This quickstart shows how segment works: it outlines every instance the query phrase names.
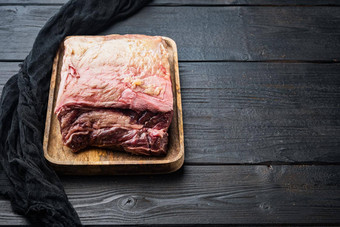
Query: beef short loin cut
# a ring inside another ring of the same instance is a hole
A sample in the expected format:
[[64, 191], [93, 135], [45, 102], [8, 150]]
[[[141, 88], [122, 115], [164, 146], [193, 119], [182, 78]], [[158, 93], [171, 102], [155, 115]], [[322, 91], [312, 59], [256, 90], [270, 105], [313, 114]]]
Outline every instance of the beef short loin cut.
[[74, 151], [80, 150], [89, 146], [93, 146], [123, 149], [134, 154], [155, 155], [166, 154], [168, 138], [167, 131], [171, 123], [173, 112], [173, 98], [170, 74], [169, 55], [166, 44], [162, 38], [142, 35], [110, 35], [108, 36], [75, 36], [67, 38], [64, 42], [64, 51], [59, 90], [55, 109], [60, 125], [63, 143]]

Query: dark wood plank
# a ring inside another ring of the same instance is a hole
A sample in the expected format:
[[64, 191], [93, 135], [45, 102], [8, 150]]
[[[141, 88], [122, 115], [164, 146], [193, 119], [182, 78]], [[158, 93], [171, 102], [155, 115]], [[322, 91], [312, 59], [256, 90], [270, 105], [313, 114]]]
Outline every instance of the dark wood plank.
[[[340, 57], [340, 25], [340, 7], [335, 7], [155, 7], [149, 6], [134, 16], [117, 24], [102, 34], [119, 33], [139, 33], [151, 35], [163, 35], [172, 38], [177, 42], [180, 60], [194, 61], [199, 60], [231, 60], [244, 61], [277, 60], [332, 61], [338, 61]], [[31, 47], [35, 37], [39, 30], [49, 17], [58, 10], [60, 6], [0, 6], [0, 13], [3, 17], [0, 27], [0, 59], [24, 59]]]
[[[251, 0], [253, 1], [245, 0], [198, 0], [153, 0], [149, 5], [169, 5], [173, 6], [184, 5], [200, 5], [209, 6], [216, 5], [220, 6], [237, 5], [276, 5], [280, 6], [285, 5], [297, 5], [301, 6], [308, 5], [340, 5], [339, 1], [335, 0], [316, 0], [312, 1], [308, 0], [298, 0], [300, 1], [292, 0], [283, 0], [279, 1], [275, 0]], [[29, 5], [32, 4], [64, 4], [69, 0], [0, 0], [0, 4], [25, 4]]]
[[17, 62], [0, 62], [0, 93], [1, 95], [2, 91], [4, 85], [10, 77], [17, 73], [19, 70], [19, 63]]
[[340, 79], [339, 74], [340, 64], [289, 64], [267, 63], [180, 63], [180, 69], [184, 122], [186, 157], [186, 163], [244, 163], [277, 162], [340, 162]]
[[207, 0], [171, 0], [156, 0], [151, 3], [151, 4], [158, 5], [220, 5], [218, 6], [226, 5], [224, 6], [233, 5], [241, 5], [248, 6], [255, 5], [268, 6], [297, 5], [301, 6], [306, 5], [340, 5], [339, 1], [333, 0], [329, 0], [325, 1], [321, 0], [312, 1], [308, 0], [298, 0], [300, 1], [292, 0], [284, 0], [280, 1], [274, 0]]
[[28, 222], [20, 215], [18, 215], [13, 212], [9, 201], [6, 200], [2, 197], [0, 197], [0, 221], [1, 225], [28, 225]]
[[[185, 166], [183, 170], [174, 174], [154, 176], [88, 177], [65, 177], [61, 178], [68, 196], [78, 213], [83, 224], [193, 224], [197, 223], [206, 224], [218, 224], [229, 223], [242, 224], [287, 223], [340, 223], [340, 203], [339, 199], [340, 189], [340, 166], [202, 166]], [[25, 222], [9, 211], [8, 202], [1, 201], [0, 222], [4, 224], [21, 224]]]
[[[340, 162], [340, 98], [340, 64], [284, 63], [249, 63], [180, 63], [180, 73], [182, 93], [186, 157], [185, 163], [229, 163], [296, 162]], [[0, 87], [18, 70], [17, 63], [0, 63], [1, 74], [0, 79]]]

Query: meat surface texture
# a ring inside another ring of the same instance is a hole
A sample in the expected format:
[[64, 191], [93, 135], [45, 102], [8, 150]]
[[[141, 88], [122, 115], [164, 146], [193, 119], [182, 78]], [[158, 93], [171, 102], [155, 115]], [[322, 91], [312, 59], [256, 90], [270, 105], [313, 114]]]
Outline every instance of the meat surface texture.
[[64, 49], [63, 62], [60, 75], [60, 82], [55, 111], [60, 124], [63, 143], [74, 151], [80, 150], [89, 146], [95, 146], [121, 149], [135, 154], [154, 155], [166, 154], [168, 138], [167, 131], [171, 123], [173, 112], [173, 98], [167, 47], [165, 42], [161, 37], [155, 36], [133, 35], [110, 35], [108, 36], [75, 36], [67, 38], [64, 42]]

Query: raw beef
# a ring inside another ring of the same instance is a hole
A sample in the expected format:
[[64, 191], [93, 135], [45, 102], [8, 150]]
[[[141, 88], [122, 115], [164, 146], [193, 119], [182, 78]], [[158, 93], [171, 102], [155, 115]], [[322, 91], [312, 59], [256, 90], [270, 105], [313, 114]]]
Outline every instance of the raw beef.
[[173, 98], [167, 47], [162, 37], [137, 35], [111, 35], [109, 36], [80, 36], [67, 38], [64, 42], [64, 53], [59, 90], [55, 109], [60, 125], [63, 143], [74, 151], [90, 146], [117, 148], [136, 154], [155, 155], [165, 154], [168, 140], [167, 131], [170, 125], [173, 113]]

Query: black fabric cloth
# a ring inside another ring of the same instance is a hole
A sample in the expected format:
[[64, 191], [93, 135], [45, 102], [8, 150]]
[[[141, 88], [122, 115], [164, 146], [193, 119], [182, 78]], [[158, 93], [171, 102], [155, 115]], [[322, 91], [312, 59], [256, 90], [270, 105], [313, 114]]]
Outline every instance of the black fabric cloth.
[[59, 46], [65, 37], [69, 35], [95, 34], [117, 21], [128, 17], [145, 5], [149, 0], [105, 0], [101, 1], [95, 0], [72, 0], [65, 4], [45, 25], [38, 34], [31, 51], [22, 64], [19, 73], [10, 78], [3, 89], [0, 106], [0, 153], [1, 161], [0, 190], [1, 194], [10, 200], [14, 211], [21, 215], [25, 215], [33, 225], [57, 226], [76, 226], [81, 224], [78, 215], [68, 200], [58, 176], [45, 160], [42, 146], [50, 79], [53, 60]]

